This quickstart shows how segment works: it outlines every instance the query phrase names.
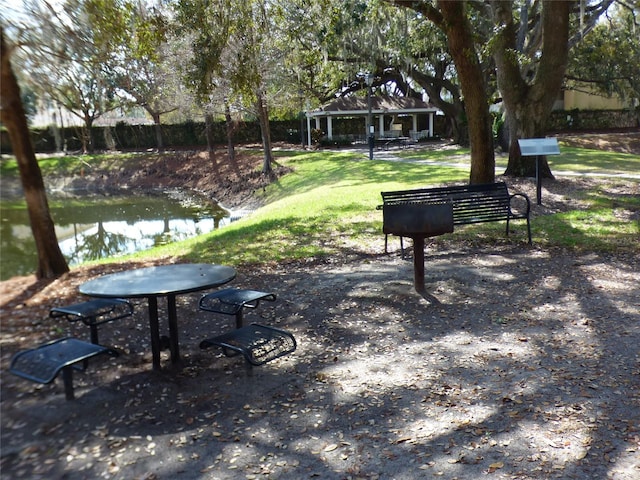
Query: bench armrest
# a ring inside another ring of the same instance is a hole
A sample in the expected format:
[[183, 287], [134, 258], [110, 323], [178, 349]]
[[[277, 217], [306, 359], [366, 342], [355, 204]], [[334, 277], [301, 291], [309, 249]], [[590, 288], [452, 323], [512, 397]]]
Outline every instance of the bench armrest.
[[514, 198], [519, 197], [524, 199], [526, 203], [526, 209], [524, 213], [522, 215], [527, 217], [528, 218], [530, 213], [531, 205], [529, 197], [526, 194], [522, 193], [513, 193], [515, 194], [510, 194], [509, 199], [509, 214], [512, 215], [511, 208], [511, 204]]

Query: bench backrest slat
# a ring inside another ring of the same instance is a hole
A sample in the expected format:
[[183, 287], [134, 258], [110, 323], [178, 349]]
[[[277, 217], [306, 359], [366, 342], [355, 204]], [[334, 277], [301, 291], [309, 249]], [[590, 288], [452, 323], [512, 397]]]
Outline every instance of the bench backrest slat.
[[507, 218], [509, 211], [509, 203], [510, 197], [505, 182], [497, 182], [492, 184], [479, 184], [451, 186], [398, 191], [382, 192], [381, 194], [385, 205], [430, 204], [451, 203], [453, 207], [454, 224], [460, 224], [477, 223], [498, 220]]
[[[376, 207], [383, 212], [383, 233], [403, 236], [406, 231], [414, 232], [416, 228], [420, 229], [423, 221], [425, 231], [415, 233], [440, 234], [456, 225], [460, 225], [503, 220], [507, 222], [507, 235], [509, 230], [509, 220], [514, 219], [526, 219], [529, 244], [531, 244], [531, 232], [529, 219], [530, 205], [528, 197], [524, 193], [509, 194], [506, 182], [496, 182], [489, 184], [455, 185], [453, 186], [381, 192], [384, 204]], [[449, 212], [447, 229], [437, 229], [433, 227], [435, 220], [433, 205], [447, 206]], [[520, 209], [514, 212], [511, 208], [511, 199], [516, 196], [521, 197], [526, 203], [526, 210]]]

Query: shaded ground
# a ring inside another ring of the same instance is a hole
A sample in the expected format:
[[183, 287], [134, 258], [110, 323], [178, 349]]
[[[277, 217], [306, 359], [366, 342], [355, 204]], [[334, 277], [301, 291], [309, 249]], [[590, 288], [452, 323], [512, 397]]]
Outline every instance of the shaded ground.
[[[199, 340], [231, 328], [234, 320], [197, 311], [198, 294], [179, 297], [180, 342], [184, 359], [180, 368], [171, 368], [163, 351], [163, 372], [151, 372], [146, 305], [137, 301], [135, 318], [101, 328], [101, 341], [122, 351], [118, 358], [92, 361], [89, 372], [76, 375], [77, 401], [65, 402], [61, 382], [41, 387], [5, 373], [14, 352], [66, 334], [88, 338], [86, 327], [47, 318], [49, 308], [78, 300], [77, 285], [100, 274], [140, 266], [128, 264], [76, 269], [54, 282], [37, 282], [29, 276], [0, 283], [2, 326], [2, 461], [0, 473], [8, 478], [137, 478], [234, 479], [241, 478], [406, 479], [439, 477], [451, 479], [504, 478], [533, 479], [564, 478], [636, 479], [640, 474], [640, 256], [637, 251], [608, 254], [576, 253], [527, 246], [521, 224], [510, 240], [464, 244], [453, 235], [430, 242], [427, 248], [427, 299], [413, 292], [411, 260], [403, 260], [393, 239], [391, 255], [382, 255], [383, 237], [368, 245], [352, 245], [345, 239], [342, 254], [334, 258], [240, 270], [234, 285], [278, 292], [278, 301], [248, 313], [245, 319], [284, 327], [296, 335], [298, 351], [247, 374], [241, 361], [198, 349]], [[564, 179], [545, 185], [545, 206], [534, 206], [536, 216], [579, 204], [570, 193], [588, 180]], [[590, 180], [625, 194], [637, 194], [637, 182]], [[532, 196], [530, 181], [515, 185]], [[638, 212], [627, 212], [633, 222]]]
[[640, 155], [640, 133], [637, 131], [625, 131], [606, 134], [600, 134], [596, 133], [590, 134], [562, 134], [558, 136], [562, 141], [571, 146], [586, 148], [590, 148], [598, 150], [607, 150]]

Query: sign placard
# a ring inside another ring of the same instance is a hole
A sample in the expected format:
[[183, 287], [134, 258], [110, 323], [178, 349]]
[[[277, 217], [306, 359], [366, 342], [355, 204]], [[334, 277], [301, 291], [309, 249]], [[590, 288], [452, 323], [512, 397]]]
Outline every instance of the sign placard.
[[542, 181], [540, 173], [540, 166], [541, 156], [554, 155], [559, 155], [560, 153], [558, 143], [556, 138], [535, 138], [531, 139], [519, 139], [518, 141], [522, 156], [536, 156], [536, 182], [537, 204], [541, 206], [541, 185]]
[[558, 143], [556, 138], [536, 138], [532, 139], [519, 139], [518, 141], [522, 156], [556, 155], [560, 154]]

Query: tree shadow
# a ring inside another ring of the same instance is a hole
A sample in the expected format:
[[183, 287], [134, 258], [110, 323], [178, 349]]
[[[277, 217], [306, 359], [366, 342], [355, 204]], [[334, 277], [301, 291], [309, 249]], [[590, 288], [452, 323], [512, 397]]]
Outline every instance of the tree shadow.
[[299, 350], [246, 376], [243, 361], [196, 348], [201, 338], [231, 327], [232, 320], [196, 311], [197, 295], [180, 297], [179, 312], [184, 365], [176, 370], [150, 372], [147, 325], [142, 313], [130, 325], [104, 331], [104, 341], [120, 345], [129, 353], [96, 367], [92, 375], [80, 377], [78, 401], [65, 403], [60, 384], [38, 389], [3, 378], [3, 394], [9, 390], [18, 401], [3, 407], [3, 451], [5, 472], [38, 473], [36, 463], [18, 459], [28, 448], [46, 474], [71, 478], [105, 474], [111, 467], [116, 475], [134, 479], [152, 473], [161, 478], [179, 474], [183, 478], [233, 478], [256, 475], [290, 478], [312, 477], [415, 478], [436, 476], [476, 479], [488, 473], [521, 478], [606, 478], [616, 469], [631, 474], [637, 439], [639, 389], [635, 377], [640, 319], [637, 307], [638, 258], [632, 255], [570, 254], [506, 244], [476, 249], [446, 250], [434, 244], [427, 258], [427, 291], [439, 301], [433, 304], [413, 291], [411, 264], [395, 255], [354, 256], [352, 262], [304, 261], [238, 273], [237, 286], [278, 292], [278, 301], [248, 314], [246, 320], [272, 324], [294, 332]]

